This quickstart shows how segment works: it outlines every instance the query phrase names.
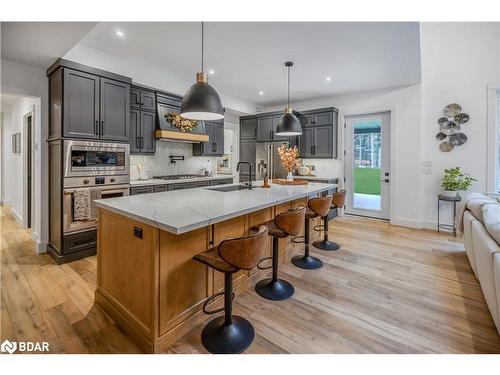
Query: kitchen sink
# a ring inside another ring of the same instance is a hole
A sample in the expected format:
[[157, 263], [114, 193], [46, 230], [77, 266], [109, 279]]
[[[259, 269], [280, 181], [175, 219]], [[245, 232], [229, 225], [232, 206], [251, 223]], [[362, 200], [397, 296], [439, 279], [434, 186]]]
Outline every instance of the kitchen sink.
[[206, 188], [209, 190], [219, 191], [224, 192], [228, 192], [247, 189], [248, 191], [248, 186], [242, 185], [231, 185], [227, 186], [224, 186], [212, 188]]

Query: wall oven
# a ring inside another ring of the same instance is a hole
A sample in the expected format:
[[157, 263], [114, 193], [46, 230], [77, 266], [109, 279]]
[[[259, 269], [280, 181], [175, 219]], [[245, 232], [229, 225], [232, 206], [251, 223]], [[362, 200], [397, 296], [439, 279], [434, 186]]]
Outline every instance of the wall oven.
[[82, 177], [93, 176], [116, 175], [129, 175], [129, 144], [96, 142], [88, 141], [65, 140], [64, 143], [64, 177]]
[[129, 196], [129, 176], [102, 177], [97, 177], [69, 178], [64, 180], [63, 197], [63, 233], [66, 234], [87, 230], [91, 230], [97, 228], [97, 222], [95, 200], [126, 196]]

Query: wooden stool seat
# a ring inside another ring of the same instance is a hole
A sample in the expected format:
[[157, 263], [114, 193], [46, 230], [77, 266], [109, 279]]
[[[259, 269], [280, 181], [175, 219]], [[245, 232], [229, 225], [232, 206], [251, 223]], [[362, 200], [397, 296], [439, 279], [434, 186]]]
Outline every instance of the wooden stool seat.
[[[289, 234], [277, 227], [273, 219], [262, 224], [263, 225], [267, 227], [268, 231], [268, 235], [273, 237], [282, 238], [287, 237]], [[257, 226], [251, 228], [251, 230], [255, 232], [259, 230]]]
[[312, 219], [318, 217], [319, 215], [313, 211], [308, 207], [306, 210], [306, 214], [305, 215], [306, 219]]
[[204, 264], [221, 272], [228, 272], [235, 273], [238, 269], [237, 267], [233, 266], [222, 259], [219, 255], [218, 251], [218, 247], [214, 247], [193, 257], [193, 259], [198, 261]]
[[[192, 258], [216, 270], [224, 273], [224, 291], [208, 298], [203, 307], [204, 312], [210, 314], [224, 310], [224, 316], [217, 317], [211, 321], [204, 327], [201, 337], [204, 346], [210, 353], [227, 354], [235, 354], [243, 352], [251, 345], [255, 336], [255, 332], [251, 323], [243, 317], [232, 315], [232, 301], [234, 297], [233, 288], [233, 274], [241, 269], [250, 270], [256, 267], [264, 252], [267, 240], [268, 229], [264, 225], [258, 229], [256, 234], [252, 236], [225, 240], [215, 247], [196, 255]], [[224, 308], [208, 311], [205, 306], [224, 293]]]

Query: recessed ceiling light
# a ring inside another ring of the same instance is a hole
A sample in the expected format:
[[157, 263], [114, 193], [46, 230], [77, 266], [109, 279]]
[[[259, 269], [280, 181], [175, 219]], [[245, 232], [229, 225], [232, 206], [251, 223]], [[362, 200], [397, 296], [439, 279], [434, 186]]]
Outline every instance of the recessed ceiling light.
[[259, 95], [262, 96], [264, 95], [264, 92], [263, 91], [259, 91]]
[[120, 37], [124, 37], [124, 35], [123, 31], [119, 30], [117, 30], [116, 29], [115, 34]]
[[214, 73], [214, 70], [209, 70], [208, 74], [209, 73], [211, 75], [215, 74]]
[[331, 77], [327, 77], [326, 80], [328, 82], [332, 81], [331, 80]]

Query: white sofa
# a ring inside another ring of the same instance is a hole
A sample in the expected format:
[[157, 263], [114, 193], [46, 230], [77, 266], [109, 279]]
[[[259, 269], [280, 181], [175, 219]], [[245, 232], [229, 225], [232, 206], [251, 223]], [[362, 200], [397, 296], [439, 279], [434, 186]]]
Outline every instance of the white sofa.
[[497, 200], [476, 194], [474, 197], [469, 196], [466, 200], [466, 206], [463, 216], [463, 227], [464, 243], [467, 256], [477, 279], [479, 280], [483, 294], [497, 329], [500, 335], [500, 221], [500, 205]]

